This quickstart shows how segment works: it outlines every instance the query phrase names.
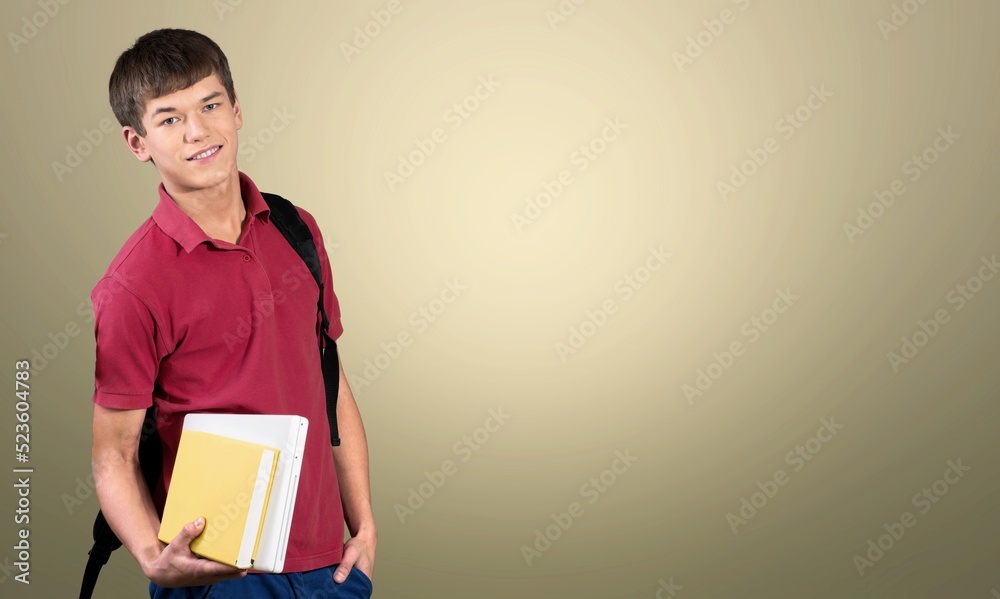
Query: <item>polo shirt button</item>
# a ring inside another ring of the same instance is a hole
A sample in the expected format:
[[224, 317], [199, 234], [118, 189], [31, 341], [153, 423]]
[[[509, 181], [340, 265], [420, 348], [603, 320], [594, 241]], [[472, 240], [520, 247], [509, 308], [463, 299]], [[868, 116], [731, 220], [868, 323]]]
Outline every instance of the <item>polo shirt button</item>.
[[251, 259], [251, 258], [248, 254], [244, 254], [243, 259], [245, 262], [249, 262]]

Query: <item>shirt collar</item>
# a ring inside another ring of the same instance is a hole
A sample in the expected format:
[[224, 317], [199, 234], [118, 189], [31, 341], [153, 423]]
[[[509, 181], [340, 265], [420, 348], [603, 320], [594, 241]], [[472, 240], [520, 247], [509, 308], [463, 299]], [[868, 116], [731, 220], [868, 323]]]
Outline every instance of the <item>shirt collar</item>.
[[[169, 196], [162, 181], [158, 187], [159, 197], [159, 202], [153, 213], [152, 217], [161, 230], [177, 242], [189, 253], [202, 242], [213, 242], [191, 217], [184, 213], [174, 200]], [[258, 188], [249, 177], [242, 172], [238, 172], [241, 196], [248, 214], [264, 222], [269, 222], [269, 209]]]

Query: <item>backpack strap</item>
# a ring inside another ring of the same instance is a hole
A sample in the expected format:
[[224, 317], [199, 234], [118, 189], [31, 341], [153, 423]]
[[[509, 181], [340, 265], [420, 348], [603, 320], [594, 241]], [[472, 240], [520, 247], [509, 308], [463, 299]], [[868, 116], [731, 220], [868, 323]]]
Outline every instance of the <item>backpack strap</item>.
[[270, 219], [306, 264], [319, 288], [318, 311], [321, 317], [321, 364], [326, 394], [326, 405], [332, 446], [340, 446], [340, 441], [336, 413], [336, 407], [339, 388], [339, 365], [336, 342], [327, 335], [329, 322], [324, 306], [324, 288], [319, 258], [311, 232], [292, 203], [283, 197], [269, 193], [261, 193], [270, 209]]
[[108, 561], [112, 552], [120, 547], [122, 543], [109, 526], [101, 511], [99, 511], [94, 524], [93, 534], [95, 542], [92, 548], [88, 553], [89, 557], [86, 566], [80, 593], [80, 599], [91, 599], [99, 575], [102, 568]]

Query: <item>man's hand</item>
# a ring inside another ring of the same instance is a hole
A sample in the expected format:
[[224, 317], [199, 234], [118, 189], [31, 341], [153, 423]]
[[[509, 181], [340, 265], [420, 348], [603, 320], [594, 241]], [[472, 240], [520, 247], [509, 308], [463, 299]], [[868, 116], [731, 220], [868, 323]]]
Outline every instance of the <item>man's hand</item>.
[[194, 522], [186, 524], [174, 539], [156, 556], [142, 565], [143, 572], [150, 580], [160, 586], [169, 588], [176, 587], [206, 585], [214, 584], [227, 579], [247, 576], [247, 571], [196, 556], [190, 549], [190, 544], [203, 530], [205, 522], [203, 517]]
[[338, 584], [342, 583], [347, 577], [352, 567], [356, 567], [373, 580], [374, 559], [376, 548], [376, 541], [374, 536], [362, 533], [348, 540], [344, 547], [342, 559], [334, 574], [334, 581]]

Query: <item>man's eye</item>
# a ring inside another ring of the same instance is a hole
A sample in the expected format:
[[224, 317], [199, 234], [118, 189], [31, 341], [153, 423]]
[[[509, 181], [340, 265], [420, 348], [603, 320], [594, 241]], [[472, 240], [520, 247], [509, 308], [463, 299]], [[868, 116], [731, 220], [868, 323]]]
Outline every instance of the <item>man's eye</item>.
[[212, 103], [207, 105], [206, 104], [206, 109], [211, 110], [213, 110], [221, 104], [219, 103]]
[[162, 122], [162, 124], [167, 125], [172, 124], [171, 122], [176, 119], [178, 118], [176, 117], [170, 117]]

